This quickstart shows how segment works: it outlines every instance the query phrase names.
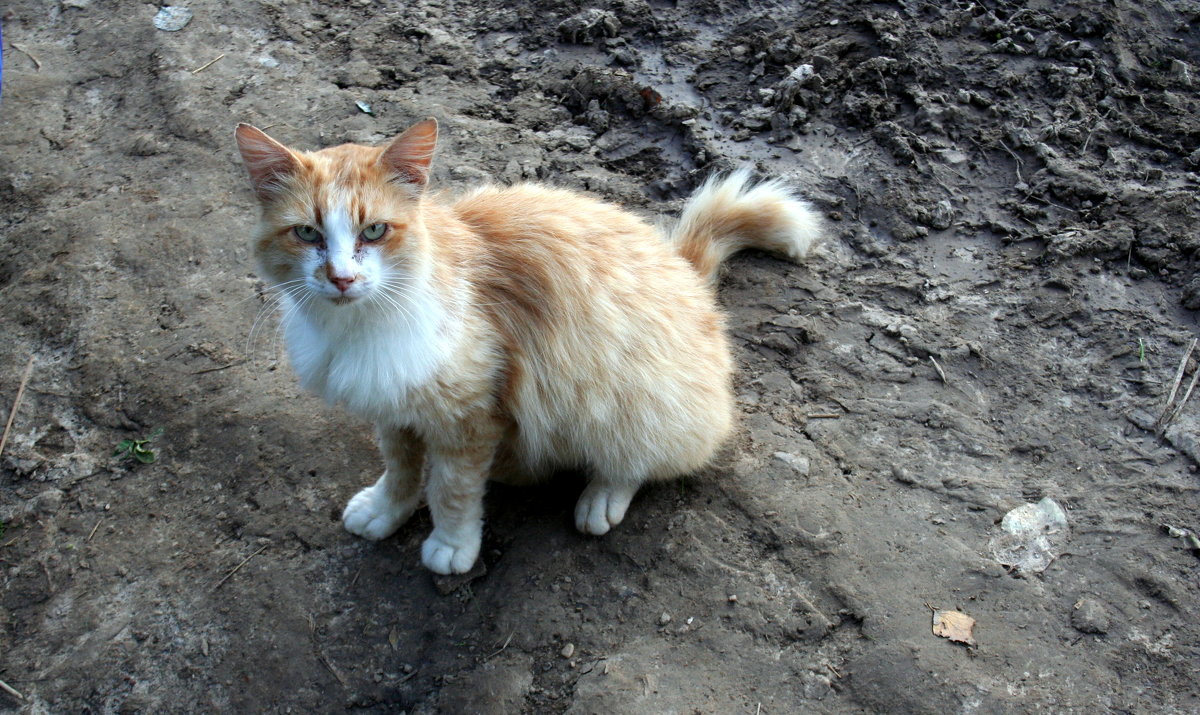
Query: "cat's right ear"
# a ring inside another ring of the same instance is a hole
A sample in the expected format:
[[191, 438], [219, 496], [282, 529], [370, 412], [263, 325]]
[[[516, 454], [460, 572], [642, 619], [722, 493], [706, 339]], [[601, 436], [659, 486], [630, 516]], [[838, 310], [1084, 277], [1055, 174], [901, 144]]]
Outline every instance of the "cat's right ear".
[[403, 182], [421, 187], [428, 183], [430, 167], [438, 139], [438, 125], [436, 119], [429, 118], [414, 125], [393, 140], [380, 157], [381, 164], [393, 175]]
[[288, 148], [251, 125], [242, 123], [238, 125], [235, 134], [238, 146], [255, 191], [260, 200], [268, 200], [279, 188], [281, 179], [295, 172], [298, 167], [297, 158]]

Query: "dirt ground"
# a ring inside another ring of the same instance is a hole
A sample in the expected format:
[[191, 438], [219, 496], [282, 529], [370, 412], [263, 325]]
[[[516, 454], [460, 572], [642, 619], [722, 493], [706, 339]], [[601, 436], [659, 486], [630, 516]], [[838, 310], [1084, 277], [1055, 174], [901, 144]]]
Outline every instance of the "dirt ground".
[[[11, 0], [4, 6], [0, 160], [0, 419], [5, 419], [33, 360], [0, 462], [0, 678], [24, 698], [0, 692], [0, 710], [14, 712], [801, 713], [1200, 712], [1200, 541], [1200, 393], [1183, 402], [1200, 350], [1176, 373], [1200, 326], [1200, 3], [1187, 0], [740, 3], [730, 0], [227, 2], [192, 0], [183, 30], [156, 29], [157, 5], [109, 0]], [[721, 289], [736, 347], [741, 430], [718, 464], [689, 480], [645, 489], [618, 530], [598, 540], [575, 533], [570, 512], [581, 482], [570, 474], [546, 488], [491, 490], [480, 576], [437, 580], [418, 565], [427, 514], [378, 545], [352, 537], [338, 523], [342, 504], [381, 470], [370, 429], [298, 390], [249, 255], [256, 208], [233, 145], [233, 125], [250, 121], [295, 147], [382, 141], [429, 114], [442, 121], [444, 142], [435, 176], [442, 187], [534, 179], [587, 190], [650, 215], [671, 215], [709, 172], [743, 164], [793, 182], [830, 217], [830, 239], [804, 267], [749, 253], [732, 261]], [[1068, 517], [1044, 572], [1016, 569], [997, 549], [1006, 512], [1049, 496]], [[976, 619], [973, 647], [933, 634], [932, 611], [955, 609]], [[144, 439], [158, 428], [152, 465], [111, 456], [121, 440]], [[1183, 405], [1164, 431], [1154, 423]]]

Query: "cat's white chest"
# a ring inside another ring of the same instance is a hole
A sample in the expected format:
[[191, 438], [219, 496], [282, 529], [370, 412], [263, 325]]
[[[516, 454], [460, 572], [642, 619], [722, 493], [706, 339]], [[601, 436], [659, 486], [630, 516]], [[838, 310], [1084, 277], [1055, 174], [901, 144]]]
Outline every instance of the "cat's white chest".
[[321, 396], [330, 403], [341, 405], [351, 412], [376, 422], [404, 422], [409, 391], [431, 382], [444, 357], [443, 340], [439, 339], [440, 311], [428, 310], [415, 320], [383, 314], [354, 313], [351, 306], [333, 308], [322, 315], [298, 317], [287, 326], [286, 337], [290, 358], [303, 386]]

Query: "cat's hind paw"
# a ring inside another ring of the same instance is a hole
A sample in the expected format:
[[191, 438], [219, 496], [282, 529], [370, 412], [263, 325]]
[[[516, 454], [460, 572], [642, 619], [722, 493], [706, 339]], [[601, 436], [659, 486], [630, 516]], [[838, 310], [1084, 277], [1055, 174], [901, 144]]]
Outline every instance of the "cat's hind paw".
[[405, 523], [415, 510], [417, 505], [417, 499], [397, 502], [389, 498], [385, 490], [376, 485], [365, 488], [354, 495], [347, 504], [342, 517], [345, 528], [351, 533], [373, 541], [378, 541], [389, 536]]
[[638, 486], [616, 485], [604, 483], [592, 482], [585, 489], [580, 497], [575, 510], [575, 520], [577, 529], [582, 533], [599, 536], [604, 534], [622, 521], [636, 491]]
[[475, 533], [452, 534], [436, 527], [422, 545], [422, 562], [424, 566], [435, 573], [446, 575], [454, 573], [459, 574], [468, 572], [474, 564], [479, 554], [481, 543], [481, 529], [470, 530], [465, 528], [463, 531]]

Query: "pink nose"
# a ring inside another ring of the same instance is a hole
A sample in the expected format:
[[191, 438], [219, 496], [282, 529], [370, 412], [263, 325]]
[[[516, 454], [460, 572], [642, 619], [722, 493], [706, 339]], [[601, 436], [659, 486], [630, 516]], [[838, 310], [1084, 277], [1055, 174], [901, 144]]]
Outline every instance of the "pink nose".
[[356, 281], [357, 276], [353, 274], [340, 274], [335, 268], [332, 263], [326, 263], [325, 268], [326, 277], [340, 292], [344, 293], [349, 289], [350, 285]]

